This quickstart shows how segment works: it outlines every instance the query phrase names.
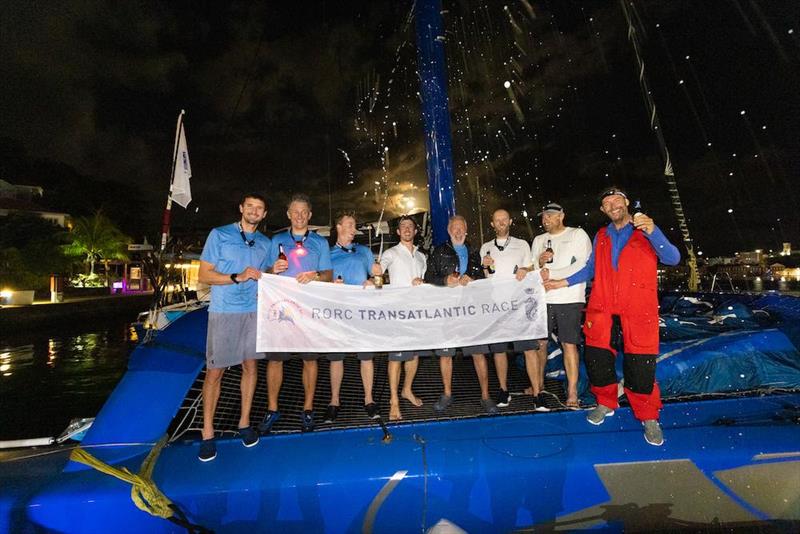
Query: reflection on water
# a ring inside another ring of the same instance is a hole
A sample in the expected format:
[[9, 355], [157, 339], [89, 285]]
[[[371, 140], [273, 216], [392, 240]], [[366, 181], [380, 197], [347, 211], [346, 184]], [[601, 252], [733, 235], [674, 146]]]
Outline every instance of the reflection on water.
[[125, 320], [110, 320], [81, 325], [63, 325], [36, 332], [0, 334], [0, 440], [58, 435], [73, 417], [91, 417], [95, 415], [124, 372], [130, 351], [135, 344], [135, 335]]

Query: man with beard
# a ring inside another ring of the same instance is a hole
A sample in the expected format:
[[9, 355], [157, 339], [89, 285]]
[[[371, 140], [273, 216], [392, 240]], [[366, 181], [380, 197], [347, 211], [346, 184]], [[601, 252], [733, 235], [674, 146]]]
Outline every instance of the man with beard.
[[[467, 226], [465, 218], [460, 215], [454, 215], [449, 219], [448, 230], [450, 240], [436, 247], [432, 253], [425, 275], [425, 282], [441, 286], [454, 287], [465, 286], [470, 282], [484, 277], [480, 257], [477, 250], [472, 250], [466, 242]], [[481, 390], [481, 405], [488, 414], [496, 414], [498, 409], [494, 401], [490, 398], [488, 388], [488, 371], [485, 355], [490, 350], [486, 344], [461, 349], [464, 355], [472, 355]], [[439, 359], [444, 391], [434, 406], [435, 412], [444, 413], [452, 404], [452, 359], [456, 349], [437, 349], [435, 352]]]
[[[486, 277], [515, 277], [519, 281], [524, 280], [531, 262], [531, 251], [526, 241], [517, 238], [510, 235], [510, 228], [513, 222], [508, 211], [504, 209], [496, 209], [492, 215], [491, 225], [497, 235], [494, 239], [483, 244], [480, 250], [482, 261], [483, 270]], [[501, 407], [509, 406], [510, 400], [507, 383], [508, 361], [507, 355], [508, 343], [489, 344], [489, 348], [494, 354], [494, 361], [500, 389], [496, 398], [496, 406]], [[534, 351], [538, 346], [538, 340], [513, 341], [513, 351], [524, 351], [526, 355], [526, 365], [528, 358], [527, 354]]]
[[588, 423], [599, 425], [618, 408], [618, 387], [614, 360], [621, 336], [625, 356], [623, 364], [624, 389], [635, 417], [643, 423], [645, 442], [655, 446], [664, 444], [663, 432], [658, 421], [661, 404], [659, 389], [654, 379], [659, 346], [659, 329], [657, 279], [657, 266], [659, 261], [667, 265], [677, 265], [681, 254], [647, 215], [638, 212], [632, 217], [628, 210], [629, 200], [625, 191], [613, 185], [600, 194], [600, 209], [611, 221], [608, 226], [600, 229], [595, 237], [592, 254], [584, 268], [566, 279], [551, 279], [544, 286], [549, 290], [566, 287], [594, 279], [583, 330], [586, 338], [585, 362], [592, 392], [599, 403], [587, 416]]
[[[566, 406], [571, 409], [579, 409], [577, 389], [579, 366], [579, 357], [578, 346], [581, 342], [581, 320], [585, 301], [586, 283], [576, 283], [568, 287], [557, 289], [547, 292], [546, 297], [548, 316], [548, 335], [531, 359], [535, 366], [536, 382], [532, 382], [531, 394], [537, 398], [537, 408], [544, 407], [543, 391], [545, 368], [547, 360], [547, 345], [550, 337], [556, 332], [562, 347], [565, 372], [567, 377], [567, 393]], [[545, 233], [535, 237], [531, 246], [532, 255], [535, 259], [535, 269], [542, 270], [543, 279], [551, 278], [560, 279], [569, 277], [582, 269], [586, 264], [592, 250], [591, 240], [583, 229], [564, 226], [565, 211], [560, 204], [550, 203], [539, 213]], [[526, 367], [529, 361], [526, 353]]]
[[[298, 283], [306, 284], [312, 281], [330, 282], [332, 278], [332, 269], [329, 246], [327, 240], [308, 228], [312, 213], [311, 201], [306, 194], [294, 194], [287, 208], [287, 216], [291, 222], [290, 229], [272, 236], [271, 257], [274, 262], [273, 270], [277, 274], [294, 277]], [[260, 434], [268, 434], [280, 416], [278, 409], [278, 397], [283, 378], [283, 362], [291, 356], [287, 353], [267, 353], [268, 365], [267, 375], [268, 389], [268, 412], [259, 427]], [[313, 403], [318, 371], [318, 354], [305, 353], [300, 355], [303, 360], [304, 407], [301, 416], [302, 432], [314, 431]], [[281, 252], [286, 256], [286, 260], [279, 259]]]
[[[373, 274], [377, 276], [382, 275], [384, 270], [388, 270], [390, 277], [390, 287], [406, 287], [417, 286], [423, 283], [423, 277], [426, 271], [426, 256], [413, 244], [418, 231], [416, 222], [412, 217], [405, 215], [399, 219], [397, 233], [400, 238], [399, 244], [385, 251], [380, 259], [380, 263], [373, 265]], [[388, 374], [390, 390], [390, 409], [389, 420], [396, 421], [402, 419], [398, 393], [402, 361], [405, 374], [405, 378], [401, 395], [416, 408], [423, 405], [423, 401], [412, 392], [413, 381], [417, 371], [419, 360], [419, 355], [428, 353], [417, 351], [405, 351], [403, 352], [389, 352], [388, 357]]]
[[238, 429], [244, 447], [254, 447], [259, 441], [258, 435], [250, 425], [250, 413], [257, 380], [257, 359], [264, 359], [264, 353], [256, 352], [257, 281], [270, 265], [270, 240], [256, 230], [266, 215], [266, 202], [262, 195], [251, 193], [243, 196], [239, 206], [241, 217], [238, 222], [213, 229], [207, 239], [201, 255], [198, 280], [211, 286], [211, 301], [208, 311], [208, 325], [206, 355], [207, 367], [203, 385], [203, 427], [199, 458], [203, 462], [212, 461], [216, 456], [213, 421], [220, 394], [222, 377], [226, 367], [242, 365], [241, 386], [241, 409]]
[[[374, 261], [374, 256], [368, 247], [353, 242], [356, 232], [356, 221], [354, 212], [341, 212], [336, 219], [336, 244], [330, 250], [334, 283], [364, 286], [373, 284], [369, 278]], [[337, 419], [340, 407], [340, 391], [344, 369], [345, 353], [328, 353], [327, 358], [330, 363], [331, 400], [325, 413], [325, 422], [332, 423]], [[374, 371], [373, 359], [375, 354], [371, 352], [362, 352], [357, 354], [360, 364], [362, 383], [364, 390], [364, 402], [365, 410], [369, 418], [378, 418], [378, 408], [373, 399], [372, 394]]]

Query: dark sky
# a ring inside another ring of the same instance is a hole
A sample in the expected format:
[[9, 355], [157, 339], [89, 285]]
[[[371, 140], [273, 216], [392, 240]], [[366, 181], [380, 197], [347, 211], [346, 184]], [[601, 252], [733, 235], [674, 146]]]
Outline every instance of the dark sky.
[[[283, 203], [292, 191], [309, 191], [315, 201], [314, 224], [327, 224], [329, 210], [355, 206], [364, 218], [375, 218], [388, 190], [387, 209], [392, 215], [427, 204], [413, 21], [408, 21], [412, 1], [370, 2], [341, 1], [193, 3], [183, 2], [5, 1], [0, 24], [2, 79], [0, 105], [0, 177], [8, 181], [74, 189], [90, 184], [83, 206], [104, 207], [137, 237], [155, 233], [168, 185], [175, 120], [181, 108], [187, 109], [186, 124], [195, 198], [188, 212], [176, 208], [176, 226], [203, 228], [229, 221], [240, 192], [257, 189], [266, 193], [271, 203], [270, 225], [284, 224]], [[625, 19], [618, 1], [444, 0], [455, 169], [458, 181], [457, 207], [469, 217], [476, 235], [478, 216], [502, 204], [517, 214], [517, 233], [524, 237], [538, 231], [535, 216], [525, 225], [523, 210], [531, 217], [545, 201], [559, 200], [568, 208], [568, 220], [593, 232], [602, 222], [594, 195], [611, 180], [629, 188], [665, 229], [674, 228], [659, 149], [649, 126]], [[718, 2], [651, 0], [634, 2], [643, 56], [693, 236], [707, 256], [758, 247], [774, 248], [785, 239], [799, 244], [800, 156], [800, 3], [793, 1], [722, 0]]]

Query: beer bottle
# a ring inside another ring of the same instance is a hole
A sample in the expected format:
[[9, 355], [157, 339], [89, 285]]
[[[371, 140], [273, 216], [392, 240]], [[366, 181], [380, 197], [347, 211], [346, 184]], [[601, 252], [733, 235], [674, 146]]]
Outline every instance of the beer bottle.
[[282, 244], [279, 244], [279, 251], [278, 260], [281, 260], [288, 261], [287, 257], [284, 251], [283, 246]]
[[[487, 268], [487, 269], [490, 274], [494, 274], [495, 272], [495, 268], [494, 264], [490, 264]], [[488, 249], [486, 254], [488, 257], [492, 257], [490, 256], [490, 252]]]
[[644, 213], [641, 202], [640, 200], [636, 200], [634, 201], [633, 212], [633, 217], [635, 217]]
[[[545, 251], [550, 253], [553, 254], [554, 252], [552, 247], [552, 243], [550, 239], [547, 240], [547, 245]], [[553, 263], [553, 258], [551, 255], [551, 257], [546, 263], [548, 264]]]
[[[384, 280], [382, 274], [378, 275], [373, 275], [372, 281], [375, 288], [376, 289], [382, 289]], [[378, 261], [374, 262], [379, 265], [380, 265]]]

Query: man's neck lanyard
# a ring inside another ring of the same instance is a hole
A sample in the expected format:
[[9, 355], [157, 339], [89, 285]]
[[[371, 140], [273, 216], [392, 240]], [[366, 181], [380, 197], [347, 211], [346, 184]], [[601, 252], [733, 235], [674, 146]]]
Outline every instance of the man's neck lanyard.
[[350, 253], [356, 253], [356, 248], [354, 243], [350, 248], [349, 248], [337, 242], [337, 246], [343, 251], [349, 254]]
[[295, 242], [296, 249], [297, 248], [303, 248], [305, 242], [309, 235], [311, 229], [307, 229], [301, 240], [299, 240], [295, 239], [295, 236], [291, 230], [290, 233]]
[[494, 239], [494, 244], [497, 249], [502, 252], [506, 248], [507, 248], [510, 242], [510, 235], [506, 240], [505, 244], [503, 245], [498, 244], [497, 238]]
[[241, 222], [239, 222], [238, 225], [241, 237], [245, 244], [249, 247], [253, 247], [255, 243], [255, 238], [251, 240], [248, 240], [243, 229]]

